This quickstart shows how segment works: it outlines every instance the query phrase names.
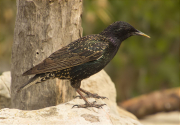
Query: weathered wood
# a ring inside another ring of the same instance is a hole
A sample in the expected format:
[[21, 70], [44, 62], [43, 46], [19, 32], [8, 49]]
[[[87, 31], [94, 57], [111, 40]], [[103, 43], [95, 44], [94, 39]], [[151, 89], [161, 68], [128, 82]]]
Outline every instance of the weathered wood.
[[31, 110], [38, 109], [54, 105], [71, 100], [75, 94], [75, 90], [71, 87], [69, 81], [65, 80], [61, 80], [57, 79], [49, 80], [40, 84], [34, 85], [23, 91], [19, 93], [15, 93], [17, 89], [32, 76], [22, 76], [22, 73], [41, 62], [52, 53], [73, 41], [74, 40], [79, 38], [82, 32], [81, 22], [82, 6], [82, 1], [80, 0], [43, 0], [42, 1], [36, 0], [17, 0], [17, 12], [15, 25], [14, 36], [14, 41], [12, 49], [12, 59], [11, 70], [12, 82], [11, 87], [12, 107], [20, 109]]
[[168, 89], [166, 90], [156, 91], [148, 94], [142, 95], [138, 97], [119, 103], [119, 106], [127, 110], [132, 113], [139, 118], [145, 117], [145, 116], [159, 112], [166, 112], [175, 111], [179, 111], [180, 105], [180, 87], [176, 88]]

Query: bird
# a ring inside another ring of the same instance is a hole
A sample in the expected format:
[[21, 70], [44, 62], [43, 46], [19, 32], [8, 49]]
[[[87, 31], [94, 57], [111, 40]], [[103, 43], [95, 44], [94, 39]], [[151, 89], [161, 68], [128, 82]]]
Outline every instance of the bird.
[[85, 36], [78, 39], [65, 46], [51, 54], [48, 58], [45, 59], [40, 63], [28, 70], [21, 75], [25, 76], [30, 75], [36, 75], [16, 90], [19, 92], [27, 88], [32, 85], [36, 84], [41, 83], [47, 80], [56, 78], [63, 79], [67, 79], [71, 81], [71, 85], [85, 102], [85, 104], [79, 105], [73, 105], [79, 108], [95, 107], [97, 108], [101, 107], [106, 104], [97, 104], [94, 102], [89, 102], [86, 97], [89, 97], [101, 99], [105, 99], [107, 97], [100, 96], [97, 94], [91, 93], [81, 88], [81, 81], [102, 70], [113, 58], [116, 54], [122, 42], [128, 38], [135, 35], [144, 36], [149, 38], [151, 37], [142, 32], [134, 28], [133, 26], [126, 22], [120, 21], [116, 21], [110, 25], [98, 34], [94, 34]]

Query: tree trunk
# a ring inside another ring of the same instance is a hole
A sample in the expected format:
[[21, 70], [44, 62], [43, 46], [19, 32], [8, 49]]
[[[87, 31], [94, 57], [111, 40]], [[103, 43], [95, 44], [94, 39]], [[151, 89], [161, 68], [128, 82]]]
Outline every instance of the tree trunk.
[[73, 41], [81, 37], [82, 29], [81, 24], [82, 4], [82, 0], [21, 0], [17, 0], [17, 12], [15, 26], [14, 37], [14, 41], [12, 49], [12, 55], [11, 74], [12, 78], [11, 87], [12, 107], [15, 108], [27, 110], [33, 110], [56, 105], [60, 103], [66, 102], [72, 99], [75, 94], [75, 90], [70, 86], [70, 82], [67, 80], [61, 80], [57, 79], [49, 80], [40, 84], [36, 84], [17, 94], [16, 91], [23, 83], [28, 81], [31, 76], [22, 76], [22, 73], [36, 65], [41, 62], [46, 58], [52, 53]]

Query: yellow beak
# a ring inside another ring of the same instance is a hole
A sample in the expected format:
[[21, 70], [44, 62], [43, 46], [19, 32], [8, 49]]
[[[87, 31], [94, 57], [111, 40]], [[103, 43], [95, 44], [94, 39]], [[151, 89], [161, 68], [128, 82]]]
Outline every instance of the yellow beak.
[[135, 35], [139, 35], [144, 36], [149, 38], [151, 37], [146, 34], [140, 31], [139, 31], [135, 33], [137, 34]]

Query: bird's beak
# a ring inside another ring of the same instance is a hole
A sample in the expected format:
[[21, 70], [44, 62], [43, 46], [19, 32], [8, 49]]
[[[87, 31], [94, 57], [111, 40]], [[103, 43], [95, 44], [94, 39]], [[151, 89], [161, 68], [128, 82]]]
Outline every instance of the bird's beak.
[[149, 38], [151, 37], [146, 34], [140, 31], [135, 32], [136, 35], [139, 35], [144, 36]]

